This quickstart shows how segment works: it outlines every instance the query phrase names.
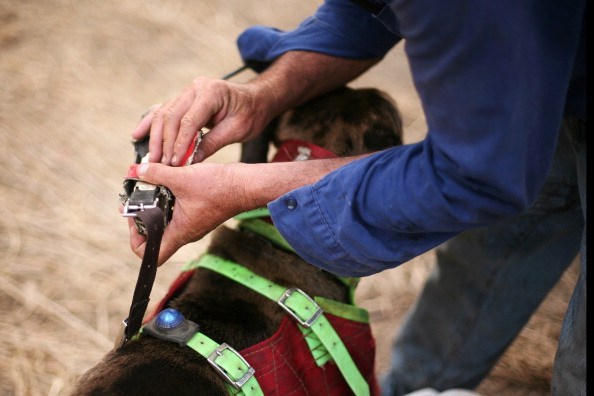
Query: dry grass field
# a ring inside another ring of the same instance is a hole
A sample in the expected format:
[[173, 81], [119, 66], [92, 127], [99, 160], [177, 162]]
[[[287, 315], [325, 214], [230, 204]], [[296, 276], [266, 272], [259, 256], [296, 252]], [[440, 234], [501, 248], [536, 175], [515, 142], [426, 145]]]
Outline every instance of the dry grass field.
[[[66, 0], [0, 0], [0, 395], [67, 395], [75, 379], [112, 347], [115, 332], [127, 312], [140, 261], [129, 250], [127, 222], [118, 213], [118, 196], [123, 175], [133, 157], [129, 135], [139, 116], [148, 106], [173, 96], [198, 75], [221, 76], [241, 64], [235, 46], [236, 35], [253, 24], [266, 24], [289, 29], [316, 9], [318, 1], [275, 0], [145, 0], [70, 1]], [[570, 269], [493, 372], [477, 390], [484, 395], [546, 395], [560, 324], [575, 278], [575, 268]], [[378, 370], [380, 375], [387, 365], [391, 340], [402, 318], [420, 288], [434, 261], [431, 252], [401, 267], [363, 280], [357, 295], [359, 303], [370, 311], [378, 346]], [[381, 87], [397, 100], [404, 118], [406, 142], [422, 139], [425, 125], [401, 48], [396, 49], [379, 65], [353, 85]], [[209, 237], [184, 248], [159, 270], [153, 294], [155, 301], [162, 295], [185, 261], [205, 250]], [[209, 161], [237, 161], [239, 148], [229, 146]], [[251, 78], [249, 72], [236, 78], [240, 81]]]

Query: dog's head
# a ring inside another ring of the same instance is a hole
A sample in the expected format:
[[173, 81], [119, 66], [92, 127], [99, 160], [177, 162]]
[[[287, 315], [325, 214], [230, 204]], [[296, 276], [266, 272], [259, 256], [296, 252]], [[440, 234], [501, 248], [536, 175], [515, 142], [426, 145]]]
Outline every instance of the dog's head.
[[394, 101], [385, 93], [376, 89], [354, 89], [343, 87], [317, 98], [283, 114], [271, 122], [259, 138], [242, 144], [241, 161], [249, 163], [267, 162], [270, 142], [277, 147], [284, 141], [295, 139], [308, 142], [321, 147], [340, 157], [362, 154], [381, 150], [402, 144], [402, 121]]

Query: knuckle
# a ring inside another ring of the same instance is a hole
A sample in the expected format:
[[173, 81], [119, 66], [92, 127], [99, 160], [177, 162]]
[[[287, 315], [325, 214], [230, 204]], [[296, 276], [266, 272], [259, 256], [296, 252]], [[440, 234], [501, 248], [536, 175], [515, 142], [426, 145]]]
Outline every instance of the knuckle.
[[174, 121], [175, 117], [175, 110], [171, 107], [170, 107], [166, 109], [164, 113], [164, 118], [165, 122], [169, 122], [167, 123]]
[[213, 153], [217, 152], [220, 148], [220, 145], [213, 139], [204, 139], [201, 144], [202, 147], [205, 152], [209, 153]]
[[209, 92], [214, 92], [220, 89], [225, 83], [224, 81], [206, 77], [199, 77], [194, 80], [193, 87], [196, 96], [199, 97], [198, 95], [206, 92], [211, 93]]
[[192, 133], [193, 131], [191, 130], [194, 126], [196, 122], [195, 120], [195, 116], [193, 114], [187, 113], [181, 118], [180, 123], [181, 130], [182, 130], [184, 135], [188, 135]]

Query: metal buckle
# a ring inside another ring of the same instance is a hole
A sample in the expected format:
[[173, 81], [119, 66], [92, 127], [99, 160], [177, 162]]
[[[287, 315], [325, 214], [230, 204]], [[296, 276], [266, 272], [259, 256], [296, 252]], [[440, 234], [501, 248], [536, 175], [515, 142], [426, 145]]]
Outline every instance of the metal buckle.
[[123, 191], [120, 195], [120, 199], [123, 205], [122, 216], [134, 218], [139, 234], [147, 235], [146, 229], [143, 223], [138, 217], [139, 212], [159, 207], [163, 212], [164, 218], [164, 225], [167, 226], [173, 214], [174, 197], [168, 188], [163, 186], [151, 184], [130, 178], [124, 181]]
[[[136, 181], [133, 192], [130, 197], [125, 201], [122, 215], [125, 217], [136, 217], [138, 212], [157, 207], [159, 200], [157, 186], [152, 184], [140, 181]], [[146, 201], [140, 201], [136, 203], [129, 203], [132, 199], [132, 194], [138, 191], [140, 193], [149, 193], [146, 195], [153, 195], [150, 200]]]
[[[318, 317], [322, 314], [322, 310], [316, 302], [304, 292], [297, 288], [288, 288], [277, 301], [280, 306], [286, 311], [303, 326], [307, 328], [311, 327]], [[301, 318], [298, 314], [285, 304], [285, 301], [295, 292], [296, 292], [306, 298], [313, 306], [314, 310], [313, 314], [307, 319]]]
[[124, 345], [127, 340], [126, 335], [127, 321], [124, 319], [121, 323], [120, 327], [116, 335], [116, 339], [114, 343], [114, 350], [116, 350], [120, 348]]
[[[247, 361], [234, 349], [226, 343], [220, 344], [207, 359], [209, 363], [227, 382], [231, 384], [234, 388], [239, 389], [254, 375], [255, 369], [247, 363]], [[223, 350], [229, 350], [239, 358], [247, 368], [247, 372], [239, 379], [235, 380], [230, 377], [225, 368], [217, 364], [216, 361], [217, 357], [222, 356]]]

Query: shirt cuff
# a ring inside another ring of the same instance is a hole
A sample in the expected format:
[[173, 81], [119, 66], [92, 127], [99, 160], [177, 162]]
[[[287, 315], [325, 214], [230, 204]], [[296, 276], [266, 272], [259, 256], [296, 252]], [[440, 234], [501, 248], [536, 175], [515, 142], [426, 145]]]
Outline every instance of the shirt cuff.
[[327, 264], [336, 262], [346, 264], [347, 254], [336, 241], [329, 226], [315, 200], [312, 186], [306, 186], [290, 192], [267, 205], [274, 225], [299, 256], [309, 263], [341, 276], [361, 276], [352, 272], [352, 265], [344, 265], [343, 268]]
[[368, 12], [349, 2], [330, 0], [321, 6], [315, 15], [304, 20], [294, 31], [284, 31], [274, 28], [262, 26], [255, 26], [248, 29], [239, 36], [237, 42], [240, 54], [244, 62], [258, 71], [262, 70], [271, 62], [286, 52], [296, 50], [311, 51], [344, 58], [355, 59], [369, 59], [382, 57], [402, 38], [388, 29]]
[[[352, 185], [363, 185], [362, 181], [378, 159], [388, 156], [389, 152], [383, 152], [351, 163], [329, 174], [317, 183], [299, 188], [288, 193], [268, 205], [272, 219], [277, 229], [299, 256], [309, 263], [332, 273], [342, 276], [367, 276], [400, 265], [438, 245], [453, 236], [457, 232], [420, 232], [427, 224], [415, 224], [419, 232], [411, 232], [401, 226], [410, 221], [398, 217], [398, 213], [393, 213], [385, 202], [395, 202], [395, 192], [384, 183], [378, 183], [384, 188], [378, 193], [375, 188], [370, 188], [370, 194], [357, 194], [357, 189], [353, 189]], [[382, 174], [391, 169], [375, 169], [379, 180], [386, 180], [389, 176]], [[401, 228], [397, 230], [393, 225], [395, 220]], [[372, 200], [374, 208], [368, 207]]]

